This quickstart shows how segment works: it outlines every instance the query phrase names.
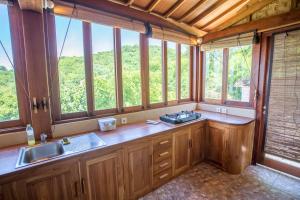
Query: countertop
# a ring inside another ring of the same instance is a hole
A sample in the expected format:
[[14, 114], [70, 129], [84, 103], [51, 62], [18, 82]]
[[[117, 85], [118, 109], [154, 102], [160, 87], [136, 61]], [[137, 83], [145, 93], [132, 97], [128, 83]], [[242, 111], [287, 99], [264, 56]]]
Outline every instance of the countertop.
[[146, 137], [153, 136], [157, 134], [169, 131], [178, 128], [194, 124], [198, 122], [209, 120], [227, 124], [232, 125], [244, 125], [254, 121], [254, 119], [229, 115], [218, 113], [197, 110], [196, 112], [200, 112], [202, 115], [200, 119], [177, 125], [170, 124], [162, 122], [156, 125], [148, 124], [142, 122], [120, 126], [116, 129], [108, 132], [92, 131], [90, 132], [95, 132], [106, 144], [105, 146], [87, 151], [77, 153], [70, 155], [62, 156], [52, 159], [24, 167], [15, 169], [15, 167], [19, 153], [19, 148], [26, 145], [19, 145], [6, 148], [0, 149], [0, 177], [6, 176], [12, 174], [10, 173], [18, 172], [23, 170], [55, 161], [79, 155], [88, 152], [106, 148], [132, 141]]

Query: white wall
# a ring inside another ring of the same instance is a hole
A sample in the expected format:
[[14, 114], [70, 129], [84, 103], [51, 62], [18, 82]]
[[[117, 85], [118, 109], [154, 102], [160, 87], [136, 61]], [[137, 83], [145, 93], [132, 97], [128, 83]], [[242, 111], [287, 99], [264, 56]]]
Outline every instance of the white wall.
[[255, 118], [256, 116], [256, 110], [252, 108], [244, 108], [232, 107], [216, 105], [203, 103], [199, 103], [198, 105], [198, 109], [207, 111], [216, 112], [217, 112], [217, 108], [220, 108], [222, 110], [224, 107], [226, 110], [226, 114], [238, 116], [251, 118]]

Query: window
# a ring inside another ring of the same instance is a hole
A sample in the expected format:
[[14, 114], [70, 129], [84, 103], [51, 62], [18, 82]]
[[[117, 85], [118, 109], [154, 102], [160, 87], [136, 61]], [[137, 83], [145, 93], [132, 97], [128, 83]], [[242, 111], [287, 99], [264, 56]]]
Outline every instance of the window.
[[[19, 115], [18, 102], [16, 88], [16, 82], [14, 69], [6, 55], [2, 47], [0, 45], [0, 122], [6, 121], [15, 120], [19, 119]], [[0, 27], [1, 31], [0, 38], [7, 52], [10, 59], [12, 60], [12, 52], [11, 37], [8, 12], [7, 6], [0, 4]]]
[[126, 30], [121, 30], [121, 41], [122, 63], [122, 73], [123, 95], [123, 103], [124, 107], [128, 107], [141, 105], [141, 82], [140, 59], [140, 47], [139, 43], [140, 39], [140, 34], [137, 32]]
[[228, 67], [227, 96], [227, 100], [247, 102], [249, 102], [250, 94], [250, 89], [252, 58], [252, 48], [251, 44], [246, 46], [234, 47], [229, 48], [229, 62]]
[[115, 76], [114, 53], [114, 47], [113, 28], [111, 27], [96, 24], [92, 24], [92, 36], [93, 56], [94, 88], [94, 92], [95, 110], [102, 110], [116, 108], [116, 99]]
[[63, 43], [67, 27], [69, 22], [69, 18], [58, 16], [55, 17], [56, 27], [57, 49], [57, 55], [60, 56], [61, 49], [63, 49], [61, 56], [58, 63], [59, 79], [60, 98], [61, 108], [61, 113], [72, 113], [86, 111], [87, 109], [86, 87], [85, 74], [84, 54], [83, 47], [83, 37], [82, 22], [76, 19], [72, 19], [67, 37], [63, 48]]
[[222, 93], [222, 81], [223, 61], [223, 50], [221, 49], [215, 49], [217, 50], [207, 51], [205, 56], [205, 92], [205, 99], [214, 99], [218, 100], [221, 99]]
[[176, 93], [177, 95], [176, 89], [177, 91], [176, 74], [176, 58], [177, 60], [176, 53], [176, 43], [172, 42], [168, 42], [167, 45], [167, 72], [168, 72], [167, 76], [168, 84], [167, 82], [168, 88], [168, 93], [167, 98], [168, 96], [168, 101], [171, 101], [176, 100], [177, 96]]
[[163, 77], [162, 70], [162, 42], [161, 40], [153, 39], [149, 39], [149, 82], [150, 100], [150, 104], [156, 103], [163, 102], [162, 87], [162, 75]]
[[[208, 50], [205, 52], [204, 59], [204, 77], [204, 99], [206, 102], [217, 103], [240, 106], [251, 106], [252, 104], [250, 97], [254, 95], [254, 92], [250, 90], [252, 71], [252, 45], [247, 45], [246, 45], [223, 48]], [[253, 92], [252, 94], [249, 93]]]
[[181, 99], [185, 99], [189, 98], [190, 94], [190, 46], [181, 44], [181, 49]]

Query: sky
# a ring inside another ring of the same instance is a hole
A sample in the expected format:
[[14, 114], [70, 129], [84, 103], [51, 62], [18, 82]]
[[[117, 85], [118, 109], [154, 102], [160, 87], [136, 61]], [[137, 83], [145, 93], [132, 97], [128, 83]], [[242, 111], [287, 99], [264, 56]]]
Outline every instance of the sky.
[[[0, 4], [0, 31], [0, 39], [2, 42], [12, 61], [12, 50], [10, 36], [10, 29], [9, 25], [7, 7], [4, 5]], [[4, 52], [3, 48], [0, 45], [0, 66], [4, 66], [9, 69], [12, 69], [12, 67], [7, 57]]]
[[[62, 53], [62, 56], [83, 56], [83, 34], [82, 21], [76, 19], [72, 19], [71, 22], [70, 27]], [[108, 26], [92, 23], [92, 45], [93, 53], [97, 53], [97, 52], [113, 50], [113, 28]], [[10, 33], [8, 16], [7, 7], [0, 4], [0, 26], [1, 30], [0, 34], [0, 38], [4, 45], [11, 59], [12, 57], [12, 51]], [[57, 56], [59, 56], [61, 51], [63, 42], [67, 29], [69, 21], [69, 17], [55, 16], [56, 29], [57, 49]], [[122, 29], [121, 32], [121, 39], [122, 45], [130, 45], [139, 44], [139, 33], [133, 31]], [[3, 65], [8, 68], [12, 68], [1, 46], [0, 51], [0, 65]], [[160, 45], [160, 40], [156, 40], [152, 39], [151, 44]], [[168, 43], [168, 48], [175, 48], [175, 43]]]
[[[65, 44], [62, 54], [62, 56], [83, 56], [83, 41], [82, 39], [83, 35], [82, 26], [82, 22], [76, 19], [72, 19], [70, 27]], [[113, 28], [109, 26], [93, 23], [92, 24], [92, 45], [93, 53], [105, 51], [113, 50]], [[58, 56], [61, 50], [64, 37], [66, 33], [67, 28], [69, 21], [69, 17], [55, 16], [56, 29], [57, 47]], [[139, 44], [139, 34], [140, 33], [123, 29], [121, 31], [122, 45], [130, 45]]]

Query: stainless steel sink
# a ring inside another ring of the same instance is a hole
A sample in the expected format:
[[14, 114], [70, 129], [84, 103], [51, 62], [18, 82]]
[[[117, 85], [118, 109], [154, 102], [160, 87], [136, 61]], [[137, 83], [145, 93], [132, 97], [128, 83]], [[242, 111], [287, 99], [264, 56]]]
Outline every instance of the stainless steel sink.
[[42, 144], [32, 147], [24, 147], [20, 149], [20, 153], [19, 158], [17, 163], [17, 167], [19, 166], [23, 166], [28, 164], [44, 160], [64, 154], [64, 151], [63, 144], [58, 142], [52, 142], [50, 143]]
[[20, 167], [39, 162], [44, 160], [48, 160], [55, 157], [66, 155], [87, 150], [105, 145], [105, 142], [98, 137], [95, 133], [83, 134], [85, 135], [76, 136], [68, 138], [70, 143], [65, 145], [59, 140], [55, 142], [51, 142], [44, 144], [37, 145], [32, 147], [24, 147], [20, 148], [18, 160], [16, 166], [17, 168]]

